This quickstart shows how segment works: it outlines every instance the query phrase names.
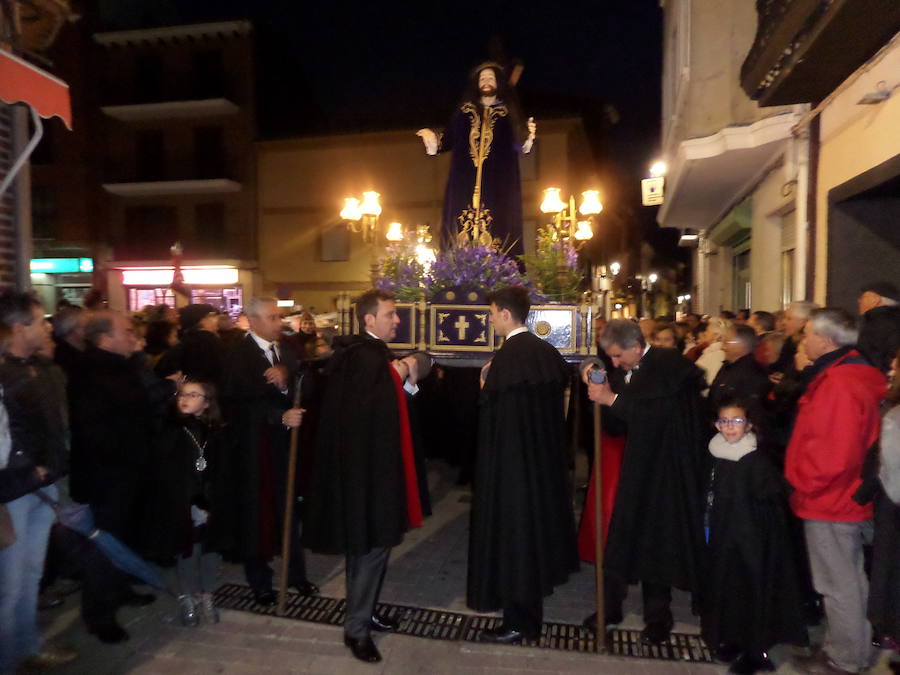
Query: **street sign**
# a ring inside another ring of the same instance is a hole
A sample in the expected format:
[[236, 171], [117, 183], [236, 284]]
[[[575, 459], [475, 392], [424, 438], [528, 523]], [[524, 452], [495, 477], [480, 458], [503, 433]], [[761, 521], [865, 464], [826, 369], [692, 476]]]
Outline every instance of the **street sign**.
[[647, 178], [642, 180], [642, 203], [646, 206], [652, 206], [662, 204], [664, 199], [664, 177], [655, 177], [653, 178]]

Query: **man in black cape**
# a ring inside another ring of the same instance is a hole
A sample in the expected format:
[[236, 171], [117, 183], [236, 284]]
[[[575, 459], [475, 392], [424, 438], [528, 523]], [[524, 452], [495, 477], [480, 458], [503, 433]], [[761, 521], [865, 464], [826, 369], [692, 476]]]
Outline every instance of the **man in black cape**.
[[531, 152], [537, 126], [531, 118], [523, 125], [514, 94], [503, 70], [497, 63], [485, 62], [473, 70], [464, 96], [443, 133], [439, 135], [431, 129], [421, 129], [416, 133], [422, 138], [429, 156], [450, 150], [452, 157], [444, 199], [442, 227], [446, 239], [455, 240], [459, 224], [458, 220], [464, 209], [474, 207], [473, 194], [480, 179], [478, 190], [481, 209], [488, 209], [492, 218], [490, 234], [511, 246], [510, 255], [523, 254], [522, 233], [522, 202], [518, 154]]
[[569, 368], [555, 348], [527, 331], [524, 325], [531, 305], [528, 293], [524, 287], [508, 287], [488, 295], [495, 332], [507, 339], [485, 369], [479, 421], [479, 442], [473, 498], [470, 535], [467, 604], [478, 611], [503, 610], [503, 624], [496, 629], [482, 632], [482, 639], [510, 644], [539, 637], [543, 616], [543, 600], [578, 567], [575, 525], [568, 480], [563, 394], [569, 379]]
[[397, 621], [374, 614], [392, 546], [400, 544], [408, 527], [421, 525], [422, 519], [406, 396], [416, 392], [417, 371], [414, 358], [394, 359], [386, 343], [394, 338], [399, 323], [393, 294], [375, 289], [364, 294], [355, 303], [361, 334], [335, 338], [335, 352], [325, 370], [325, 392], [321, 410], [317, 448], [305, 539], [312, 550], [346, 556], [347, 606], [344, 625], [344, 641], [358, 660], [371, 663], [382, 660], [371, 636], [371, 631], [389, 631], [398, 628]]
[[642, 582], [645, 627], [640, 638], [647, 645], [666, 641], [674, 623], [670, 608], [672, 586], [695, 593], [700, 590], [702, 558], [704, 549], [702, 501], [708, 461], [704, 408], [701, 392], [705, 385], [702, 371], [675, 350], [647, 346], [638, 324], [625, 320], [613, 320], [605, 328], [600, 342], [616, 367], [625, 371], [625, 386], [619, 395], [612, 392], [608, 384], [589, 384], [589, 397], [595, 402], [610, 406], [610, 412], [627, 423], [627, 436], [619, 484], [608, 534], [604, 560], [606, 587], [606, 625], [620, 623], [628, 583]]
[[[288, 452], [290, 428], [301, 424], [302, 410], [291, 407], [298, 368], [297, 356], [289, 346], [280, 342], [281, 322], [276, 301], [270, 298], [253, 298], [246, 307], [251, 329], [234, 347], [225, 363], [222, 398], [227, 418], [237, 434], [235, 499], [237, 556], [244, 564], [245, 575], [258, 604], [275, 605], [276, 596], [272, 587], [273, 571], [268, 563], [280, 550], [287, 483]], [[304, 594], [315, 595], [319, 589], [307, 579], [305, 560], [299, 537], [300, 519], [299, 509], [295, 508], [290, 534], [292, 538], [288, 584]]]

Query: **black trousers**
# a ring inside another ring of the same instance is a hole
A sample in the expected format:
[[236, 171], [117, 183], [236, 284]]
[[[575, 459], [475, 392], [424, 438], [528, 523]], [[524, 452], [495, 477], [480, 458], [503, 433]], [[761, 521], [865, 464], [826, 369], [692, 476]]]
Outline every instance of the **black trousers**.
[[535, 639], [540, 635], [543, 616], [543, 602], [541, 598], [529, 603], [516, 602], [503, 605], [503, 623], [506, 628], [522, 632], [528, 639]]
[[355, 639], [363, 639], [369, 636], [371, 621], [380, 593], [390, 554], [390, 548], [373, 548], [363, 555], [347, 555], [346, 560], [346, 608], [344, 630], [346, 636]]
[[[671, 586], [642, 581], [641, 586], [643, 601], [643, 616], [645, 625], [660, 625], [671, 629], [674, 623], [670, 607], [671, 603]], [[618, 577], [606, 574], [604, 578], [605, 608], [607, 616], [621, 615], [624, 601], [627, 594], [628, 586], [626, 581]]]

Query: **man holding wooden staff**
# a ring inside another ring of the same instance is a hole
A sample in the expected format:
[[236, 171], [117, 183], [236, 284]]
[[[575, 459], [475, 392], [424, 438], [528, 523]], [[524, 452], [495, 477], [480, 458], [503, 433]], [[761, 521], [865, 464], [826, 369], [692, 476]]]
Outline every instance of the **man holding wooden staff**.
[[670, 608], [672, 586], [693, 592], [699, 591], [703, 550], [703, 493], [707, 462], [706, 441], [701, 390], [705, 387], [702, 372], [675, 350], [648, 346], [638, 325], [626, 320], [613, 320], [606, 326], [600, 342], [616, 368], [624, 371], [624, 388], [616, 395], [607, 382], [588, 384], [589, 399], [609, 408], [610, 413], [627, 423], [627, 437], [620, 477], [604, 555], [606, 618], [621, 618], [628, 583], [642, 583], [644, 626], [640, 639], [647, 645], [666, 642], [674, 622]]

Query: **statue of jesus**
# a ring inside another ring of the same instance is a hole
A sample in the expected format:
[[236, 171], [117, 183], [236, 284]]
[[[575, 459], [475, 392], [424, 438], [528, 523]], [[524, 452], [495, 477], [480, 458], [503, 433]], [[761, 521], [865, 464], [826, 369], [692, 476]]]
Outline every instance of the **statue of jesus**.
[[537, 127], [532, 117], [523, 126], [510, 86], [499, 64], [488, 62], [479, 66], [472, 72], [466, 93], [443, 133], [421, 128], [417, 133], [423, 140], [427, 154], [432, 155], [447, 151], [452, 153], [450, 170], [444, 198], [442, 228], [446, 237], [455, 238], [465, 229], [471, 238], [484, 244], [492, 238], [499, 239], [504, 248], [510, 247], [510, 255], [522, 254], [522, 202], [518, 154], [532, 151]]

